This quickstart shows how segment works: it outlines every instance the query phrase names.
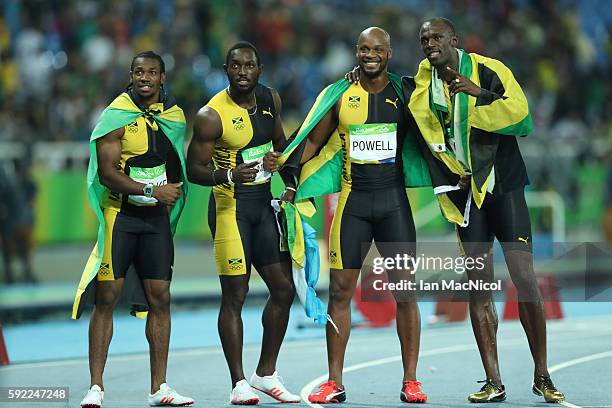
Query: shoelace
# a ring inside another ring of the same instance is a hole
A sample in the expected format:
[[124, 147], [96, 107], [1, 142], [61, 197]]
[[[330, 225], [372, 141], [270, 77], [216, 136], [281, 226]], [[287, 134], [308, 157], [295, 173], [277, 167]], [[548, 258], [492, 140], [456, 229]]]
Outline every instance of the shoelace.
[[543, 389], [549, 389], [557, 391], [550, 377], [546, 376], [537, 376], [535, 381], [536, 385]]
[[334, 390], [336, 386], [334, 382], [330, 381], [324, 383], [319, 386], [319, 390], [314, 394], [317, 395], [321, 395], [325, 393], [327, 393], [327, 391], [331, 389], [332, 391]]
[[481, 389], [480, 390], [480, 391], [484, 391], [487, 390], [488, 387], [491, 387], [497, 390], [501, 390], [501, 387], [497, 386], [493, 381], [493, 380], [487, 378], [486, 380], [477, 381], [477, 383], [485, 383]]
[[422, 393], [422, 391], [418, 388], [422, 385], [419, 381], [405, 380], [407, 381], [403, 381], [403, 386], [408, 389], [409, 392], [413, 394], [418, 393]]
[[[166, 393], [170, 394], [175, 392], [175, 390], [170, 387], [166, 385], [165, 393]], [[158, 392], [161, 391], [161, 387], [158, 391]]]
[[278, 381], [284, 388], [284, 381], [282, 377], [278, 374], [274, 375], [269, 376], [273, 379]]

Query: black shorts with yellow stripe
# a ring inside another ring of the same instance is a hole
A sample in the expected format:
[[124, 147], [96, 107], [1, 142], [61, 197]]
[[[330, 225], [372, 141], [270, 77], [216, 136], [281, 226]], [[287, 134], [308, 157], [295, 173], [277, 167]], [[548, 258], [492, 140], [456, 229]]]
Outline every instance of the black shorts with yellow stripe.
[[524, 188], [520, 188], [514, 191], [496, 194], [487, 193], [480, 209], [472, 201], [469, 214], [469, 223], [467, 227], [456, 227], [462, 251], [465, 255], [475, 255], [487, 253], [491, 250], [494, 238], [498, 239], [504, 251], [517, 250], [532, 252], [532, 243], [531, 226], [528, 209], [525, 199]]
[[104, 254], [98, 274], [98, 281], [106, 281], [125, 278], [128, 268], [133, 264], [138, 275], [141, 280], [150, 279], [171, 280], [172, 276], [174, 257], [174, 249], [169, 219], [167, 212], [151, 211], [143, 211], [139, 214], [132, 212], [128, 214], [109, 208], [103, 210], [105, 222]]
[[288, 251], [280, 251], [280, 237], [273, 209], [271, 205], [272, 196], [269, 192], [264, 197], [242, 198], [237, 199], [227, 194], [211, 192], [208, 211], [208, 221], [214, 242], [214, 253], [217, 270], [220, 275], [242, 275], [250, 272], [252, 264], [258, 269], [265, 266], [281, 262], [289, 262], [290, 258]]
[[416, 237], [415, 226], [405, 188], [400, 185], [389, 188], [364, 190], [352, 190], [345, 185], [340, 193], [336, 210], [330, 232], [330, 269], [360, 269], [362, 265], [372, 240], [377, 244], [377, 248], [383, 257], [394, 257], [399, 254], [414, 255], [416, 250], [415, 245]]

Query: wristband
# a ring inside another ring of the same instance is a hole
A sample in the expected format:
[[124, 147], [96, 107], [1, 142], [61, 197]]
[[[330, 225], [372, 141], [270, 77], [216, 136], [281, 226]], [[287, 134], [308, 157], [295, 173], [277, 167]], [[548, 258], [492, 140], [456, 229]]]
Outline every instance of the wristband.
[[234, 181], [232, 179], [232, 169], [228, 169], [227, 171], [227, 175], [228, 183], [233, 184], [234, 184]]

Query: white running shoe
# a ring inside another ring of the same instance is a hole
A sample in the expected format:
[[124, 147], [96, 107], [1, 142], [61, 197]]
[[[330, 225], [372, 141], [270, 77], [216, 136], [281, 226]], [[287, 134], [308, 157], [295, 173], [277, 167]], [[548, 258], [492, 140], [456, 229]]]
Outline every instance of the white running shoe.
[[252, 391], [251, 387], [247, 381], [244, 379], [237, 382], [236, 385], [232, 391], [230, 397], [230, 403], [234, 405], [257, 405], [259, 402], [259, 397]]
[[104, 393], [98, 385], [93, 385], [88, 391], [86, 395], [81, 402], [81, 407], [86, 408], [101, 408], [103, 401]]
[[282, 379], [275, 371], [272, 375], [260, 377], [255, 372], [252, 376], [250, 380], [251, 387], [262, 392], [280, 402], [285, 403], [298, 403], [301, 401], [300, 397], [289, 392], [282, 383]]
[[188, 406], [194, 404], [194, 400], [191, 398], [183, 396], [179, 394], [173, 389], [169, 387], [166, 383], [163, 383], [155, 394], [149, 395], [148, 400], [149, 406], [169, 406], [173, 407]]

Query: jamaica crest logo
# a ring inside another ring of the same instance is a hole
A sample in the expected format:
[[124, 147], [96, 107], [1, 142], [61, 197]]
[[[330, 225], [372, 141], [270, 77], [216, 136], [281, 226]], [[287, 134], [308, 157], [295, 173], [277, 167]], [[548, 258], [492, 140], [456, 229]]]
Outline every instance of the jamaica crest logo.
[[330, 261], [333, 265], [334, 264], [337, 262], [337, 255], [336, 251], [332, 250], [330, 252]]
[[359, 108], [360, 104], [360, 96], [349, 96], [348, 103], [349, 108], [355, 109]]
[[243, 260], [240, 258], [230, 258], [232, 259], [228, 259], [229, 268], [232, 270], [239, 270], [241, 269], [243, 264]]
[[110, 271], [109, 263], [101, 263], [98, 272], [101, 277], [109, 277], [111, 272]]
[[130, 133], [134, 133], [138, 132], [138, 124], [136, 121], [128, 125], [127, 126], [127, 132]]
[[243, 130], [245, 127], [244, 121], [243, 117], [234, 117], [236, 118], [232, 118], [232, 123], [235, 130], [240, 131], [238, 130]]

